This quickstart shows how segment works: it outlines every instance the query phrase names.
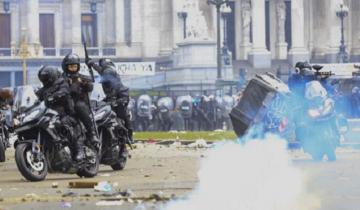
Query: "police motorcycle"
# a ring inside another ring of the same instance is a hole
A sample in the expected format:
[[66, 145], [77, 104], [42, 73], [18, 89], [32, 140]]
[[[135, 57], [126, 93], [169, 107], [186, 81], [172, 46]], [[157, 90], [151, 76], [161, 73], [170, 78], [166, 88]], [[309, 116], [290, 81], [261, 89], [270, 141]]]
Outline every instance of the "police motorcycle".
[[176, 107], [180, 112], [184, 120], [184, 124], [185, 130], [191, 130], [192, 125], [191, 127], [192, 121], [191, 123], [192, 117], [193, 106], [192, 103], [193, 99], [192, 98], [190, 95], [185, 95], [187, 96], [179, 96], [176, 100]]
[[0, 106], [0, 162], [4, 162], [6, 158], [5, 157], [5, 150], [10, 146], [9, 139], [10, 131], [13, 127], [12, 112], [10, 108], [10, 105], [12, 105], [12, 91], [8, 89], [0, 89], [0, 99], [1, 97]]
[[5, 150], [10, 146], [9, 139], [10, 131], [9, 131], [12, 126], [11, 118], [12, 118], [11, 110], [10, 110], [5, 107], [1, 107], [0, 110], [0, 162], [4, 162], [6, 158], [5, 157]]
[[121, 119], [117, 117], [116, 113], [112, 110], [111, 106], [118, 106], [118, 101], [104, 102], [105, 95], [102, 89], [101, 84], [97, 83], [94, 83], [94, 88], [90, 97], [92, 108], [96, 111], [94, 116], [100, 140], [102, 142], [100, 156], [100, 164], [110, 165], [113, 170], [121, 170], [125, 167], [129, 154], [126, 145], [128, 143], [131, 147], [128, 137], [127, 130], [124, 125], [125, 122]]
[[[22, 113], [19, 113], [21, 119], [20, 124], [16, 126], [15, 131], [18, 137], [14, 144], [15, 150], [15, 161], [20, 172], [28, 181], [41, 181], [45, 179], [48, 173], [57, 172], [63, 173], [76, 174], [81, 177], [93, 177], [97, 175], [99, 167], [98, 149], [88, 141], [86, 141], [86, 130], [83, 124], [78, 120], [70, 116], [66, 116], [61, 119], [58, 112], [46, 107], [44, 102], [36, 102], [31, 106], [22, 110]], [[84, 148], [85, 158], [78, 162], [74, 160], [73, 143], [79, 139], [85, 142]], [[46, 98], [47, 103], [56, 103], [65, 96], [58, 93], [58, 95]], [[30, 94], [30, 96], [34, 97], [36, 94]], [[33, 97], [32, 100], [36, 101]]]
[[138, 99], [137, 100], [137, 121], [138, 129], [142, 131], [147, 131], [150, 125], [150, 121], [152, 120], [152, 112], [151, 108], [152, 104], [152, 100], [150, 96], [145, 94], [144, 95], [140, 95]]

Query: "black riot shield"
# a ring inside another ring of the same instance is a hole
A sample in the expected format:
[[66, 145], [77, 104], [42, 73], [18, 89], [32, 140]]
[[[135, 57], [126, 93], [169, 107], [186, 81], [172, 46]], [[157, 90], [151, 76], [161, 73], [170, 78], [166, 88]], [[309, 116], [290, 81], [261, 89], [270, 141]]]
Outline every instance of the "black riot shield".
[[263, 74], [259, 74], [249, 81], [238, 104], [231, 110], [230, 115], [234, 130], [237, 136], [240, 137], [244, 135], [252, 125], [265, 121], [265, 116], [270, 108], [274, 105], [274, 100], [280, 95], [286, 95], [290, 93], [290, 91], [287, 85], [270, 73]]

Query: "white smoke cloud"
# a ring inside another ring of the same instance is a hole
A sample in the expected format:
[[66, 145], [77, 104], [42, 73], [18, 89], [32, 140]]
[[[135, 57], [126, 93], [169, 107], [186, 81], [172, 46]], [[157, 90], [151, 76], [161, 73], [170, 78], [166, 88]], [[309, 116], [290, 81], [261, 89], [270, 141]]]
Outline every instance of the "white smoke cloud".
[[286, 142], [268, 134], [264, 140], [254, 140], [242, 145], [231, 142], [227, 142], [210, 151], [207, 156], [202, 162], [200, 171], [198, 172], [199, 182], [195, 190], [189, 195], [188, 199], [170, 202], [163, 208], [166, 210], [305, 210], [317, 209], [319, 206], [317, 199], [306, 193], [304, 176], [300, 170], [291, 165], [291, 159], [286, 149]]

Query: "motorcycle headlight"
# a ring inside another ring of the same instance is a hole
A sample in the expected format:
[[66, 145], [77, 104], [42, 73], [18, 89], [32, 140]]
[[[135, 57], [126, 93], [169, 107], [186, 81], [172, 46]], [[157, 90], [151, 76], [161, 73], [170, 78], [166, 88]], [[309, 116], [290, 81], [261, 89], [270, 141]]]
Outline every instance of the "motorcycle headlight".
[[19, 124], [20, 126], [20, 121], [19, 120], [15, 118], [13, 121], [14, 121], [14, 125], [16, 128]]
[[101, 112], [95, 115], [95, 121], [97, 121], [103, 118], [106, 112], [107, 111], [101, 111]]
[[35, 110], [28, 115], [24, 117], [23, 122], [24, 123], [31, 121], [37, 118], [40, 113], [41, 113], [39, 109], [38, 109], [36, 110]]

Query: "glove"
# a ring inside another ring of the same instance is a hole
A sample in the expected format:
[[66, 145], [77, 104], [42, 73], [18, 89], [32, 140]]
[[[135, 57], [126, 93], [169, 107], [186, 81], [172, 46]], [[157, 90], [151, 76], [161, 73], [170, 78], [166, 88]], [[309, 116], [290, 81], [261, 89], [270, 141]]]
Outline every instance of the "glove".
[[86, 58], [85, 61], [86, 65], [90, 67], [92, 67], [95, 63], [95, 61], [94, 61], [90, 58]]

